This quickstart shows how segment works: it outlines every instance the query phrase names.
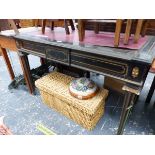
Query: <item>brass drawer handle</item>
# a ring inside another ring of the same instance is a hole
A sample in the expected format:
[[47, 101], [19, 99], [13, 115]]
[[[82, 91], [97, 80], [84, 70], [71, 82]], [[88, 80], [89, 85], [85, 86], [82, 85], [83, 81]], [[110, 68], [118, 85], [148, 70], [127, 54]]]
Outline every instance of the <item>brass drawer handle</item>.
[[132, 77], [134, 78], [138, 77], [139, 73], [139, 68], [138, 67], [134, 67], [132, 70]]

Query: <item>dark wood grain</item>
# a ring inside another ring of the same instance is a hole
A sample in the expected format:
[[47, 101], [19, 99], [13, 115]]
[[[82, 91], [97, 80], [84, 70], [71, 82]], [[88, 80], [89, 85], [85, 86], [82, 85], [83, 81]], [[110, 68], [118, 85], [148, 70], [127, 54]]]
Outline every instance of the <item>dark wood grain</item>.
[[72, 30], [74, 31], [75, 29], [74, 23], [72, 19], [68, 19], [69, 22]]
[[42, 21], [42, 34], [46, 33], [45, 32], [46, 24], [46, 21], [48, 20], [44, 19]]
[[146, 35], [147, 29], [149, 25], [150, 21], [149, 19], [145, 20], [144, 19], [144, 23], [141, 31], [142, 38], [143, 37]]
[[97, 35], [99, 32], [99, 23], [95, 23], [94, 26], [94, 30]]
[[64, 23], [66, 34], [69, 35], [70, 34], [68, 24], [67, 20], [64, 19]]

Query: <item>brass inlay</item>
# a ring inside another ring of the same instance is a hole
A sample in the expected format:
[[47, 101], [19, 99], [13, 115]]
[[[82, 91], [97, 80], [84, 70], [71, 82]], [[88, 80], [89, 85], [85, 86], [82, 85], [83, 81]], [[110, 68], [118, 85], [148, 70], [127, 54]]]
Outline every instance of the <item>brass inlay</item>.
[[[117, 73], [127, 75], [128, 71], [128, 65], [124, 63], [118, 62], [117, 62], [103, 58], [103, 59], [95, 57], [83, 55], [81, 54], [76, 54], [74, 53], [71, 55], [83, 58], [86, 58], [90, 60], [90, 61], [93, 60], [98, 61], [102, 63], [112, 64], [112, 65], [121, 67], [123, 71], [120, 72], [116, 71], [106, 68], [92, 65], [89, 64], [90, 65], [88, 66], [92, 66], [104, 69], [108, 71]], [[76, 60], [76, 62], [81, 63], [83, 62], [80, 62]], [[87, 65], [89, 65], [85, 63], [84, 63], [82, 63]], [[71, 61], [73, 61], [72, 59]]]
[[[138, 82], [124, 78], [119, 77], [116, 75], [117, 76], [110, 74], [100, 71], [97, 71], [98, 72], [96, 73], [102, 74], [108, 77], [116, 78], [116, 79], [124, 81], [130, 83], [134, 84], [138, 86], [142, 86], [143, 82], [141, 81], [142, 82]], [[88, 69], [90, 71], [95, 71], [97, 70], [90, 69], [89, 67], [89, 69], [86, 67], [81, 66], [83, 67], [80, 66], [79, 68], [79, 65], [73, 64], [71, 65], [78, 68]]]
[[113, 73], [119, 73], [119, 74], [121, 73], [113, 70], [112, 70], [102, 67], [96, 66], [89, 64], [88, 64], [74, 60], [70, 60], [73, 62], [78, 63], [76, 64], [81, 64], [86, 65], [91, 67], [89, 68], [95, 67], [96, 68], [100, 68], [101, 70], [105, 70], [110, 72]]
[[125, 86], [122, 87], [122, 90], [127, 91], [133, 93], [137, 95], [141, 95], [140, 94], [141, 89], [139, 88], [135, 89], [137, 88], [132, 88], [125, 85]]
[[63, 54], [63, 56], [66, 58], [62, 59], [61, 59], [54, 57], [51, 55], [50, 54], [52, 51], [52, 49], [48, 49], [47, 48], [46, 53], [50, 58], [56, 59], [54, 60], [67, 61], [68, 63], [69, 60], [68, 55], [69, 57], [67, 50], [66, 52], [62, 51], [58, 51], [57, 49], [57, 51], [53, 51], [53, 52], [57, 52]]
[[21, 52], [25, 52], [31, 54], [35, 54], [33, 55], [44, 57], [44, 59], [46, 55], [45, 54], [45, 53], [38, 52], [27, 49], [23, 48], [20, 49]]
[[39, 45], [35, 43], [31, 44], [33, 43], [27, 42], [23, 42], [23, 48], [31, 50], [35, 50], [41, 52], [43, 50], [44, 52], [45, 48], [45, 47], [41, 45]]
[[132, 77], [134, 78], [138, 77], [139, 73], [139, 68], [138, 67], [134, 67], [132, 70]]

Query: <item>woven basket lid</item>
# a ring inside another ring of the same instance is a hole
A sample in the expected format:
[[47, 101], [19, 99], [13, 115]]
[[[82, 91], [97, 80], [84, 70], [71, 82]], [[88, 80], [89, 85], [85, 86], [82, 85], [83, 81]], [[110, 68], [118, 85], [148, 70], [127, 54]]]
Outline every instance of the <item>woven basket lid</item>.
[[91, 80], [89, 78], [81, 77], [83, 78], [78, 78], [71, 81], [69, 87], [69, 91], [71, 95], [79, 99], [87, 99], [91, 98], [96, 95], [96, 93], [98, 89], [97, 85]]

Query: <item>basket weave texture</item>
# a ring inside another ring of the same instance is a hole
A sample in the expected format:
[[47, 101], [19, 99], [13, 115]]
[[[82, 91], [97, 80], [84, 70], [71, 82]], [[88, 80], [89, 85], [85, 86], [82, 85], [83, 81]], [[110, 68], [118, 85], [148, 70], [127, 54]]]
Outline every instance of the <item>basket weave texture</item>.
[[63, 114], [67, 117], [73, 120], [77, 123], [81, 125], [85, 128], [89, 130], [93, 129], [99, 120], [102, 116], [104, 112], [104, 110], [105, 100], [108, 94], [108, 90], [104, 89], [100, 89], [96, 95], [96, 96], [90, 99], [86, 100], [80, 100], [71, 96], [69, 92], [69, 84], [74, 78], [70, 76], [61, 73], [55, 72], [53, 72], [41, 78], [35, 82], [36, 88], [37, 86], [40, 91], [43, 102], [49, 106], [50, 107], [55, 109], [59, 112]]

